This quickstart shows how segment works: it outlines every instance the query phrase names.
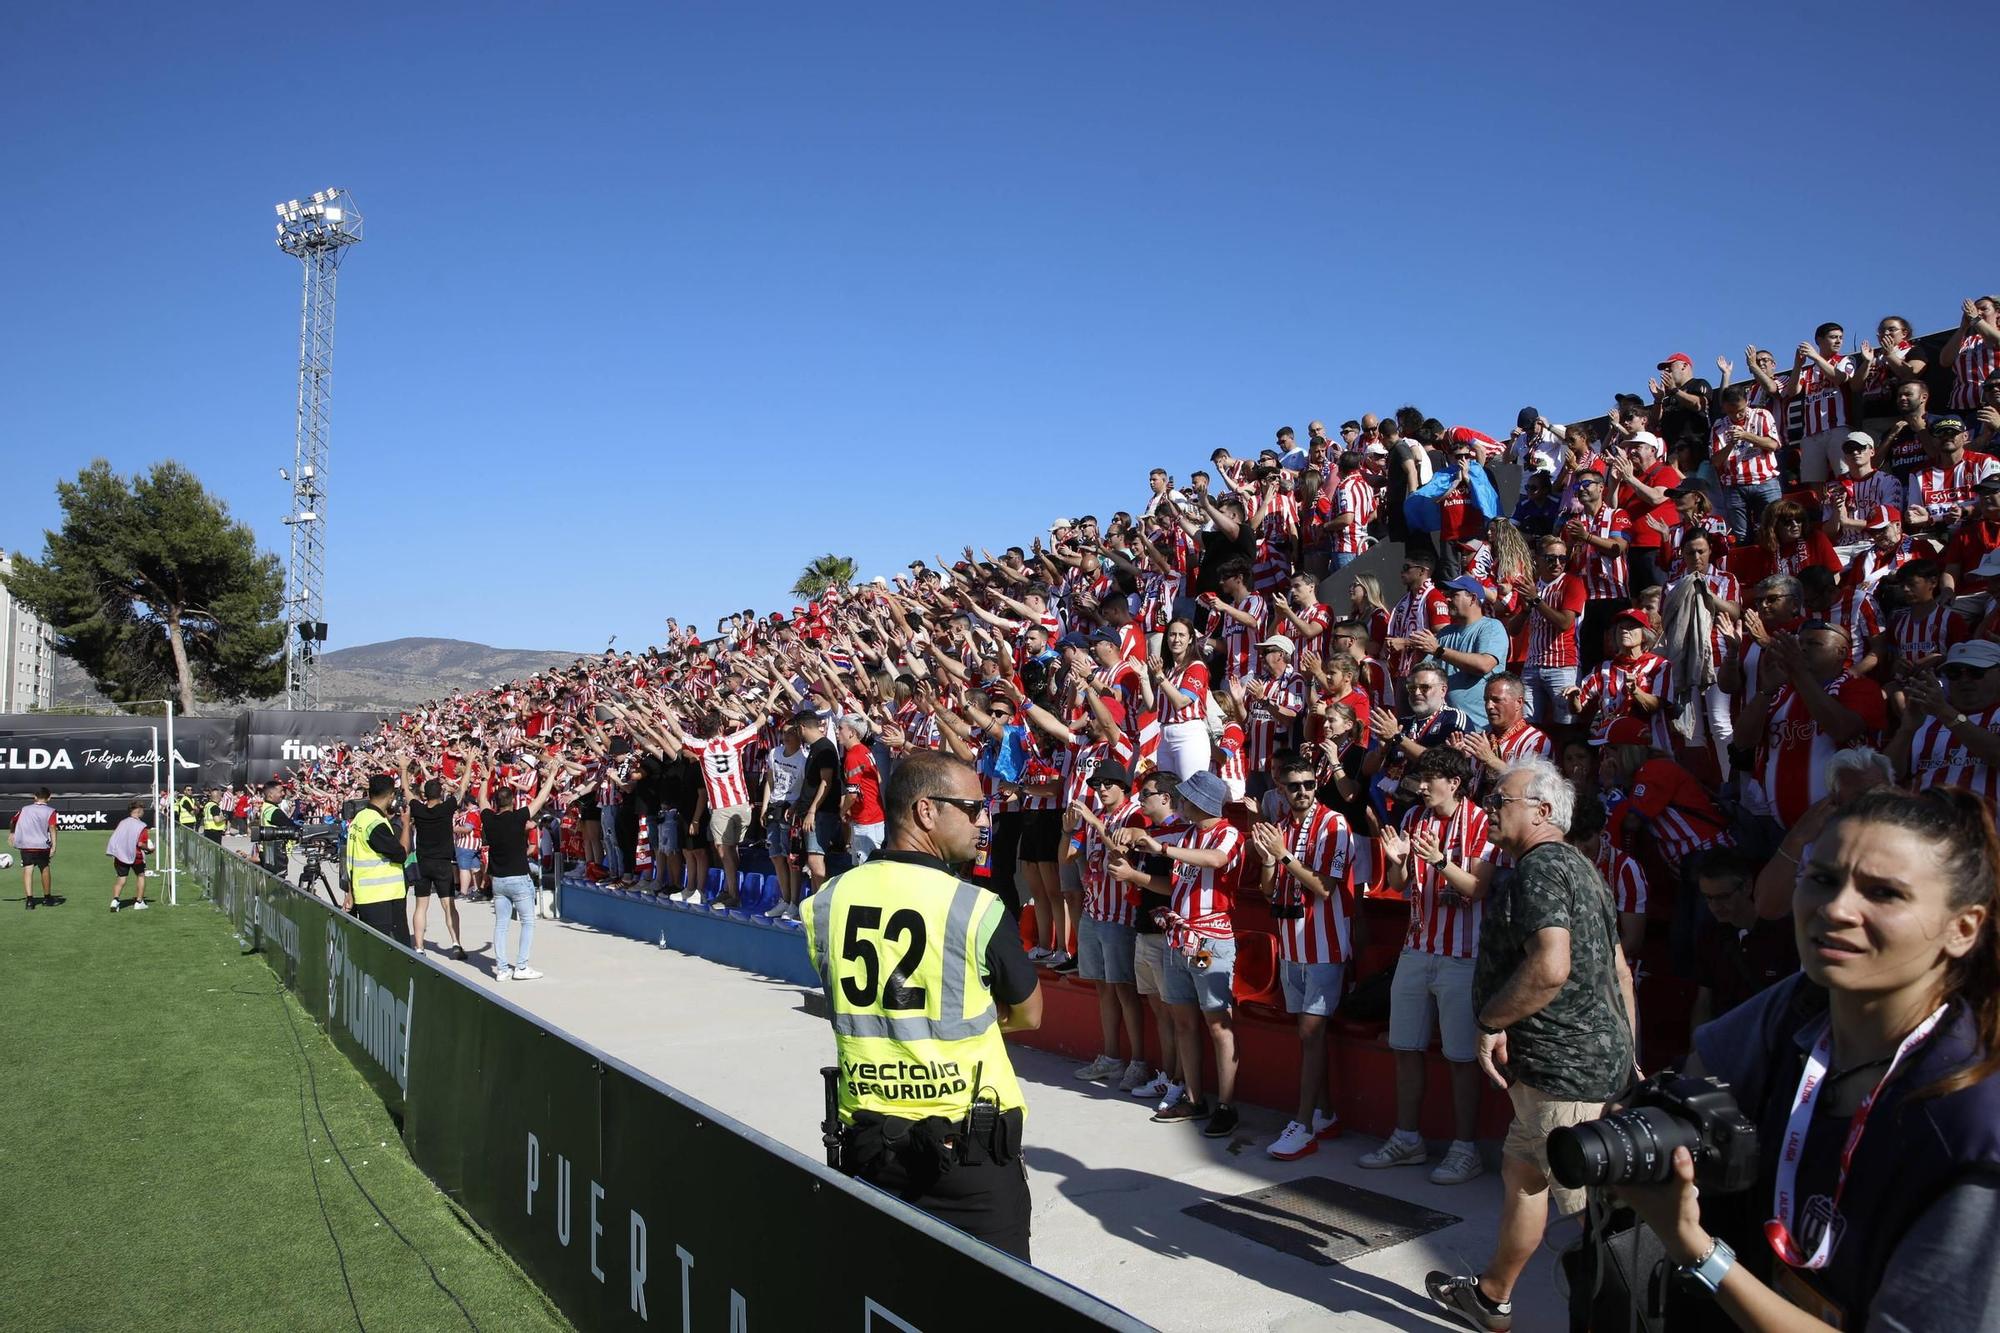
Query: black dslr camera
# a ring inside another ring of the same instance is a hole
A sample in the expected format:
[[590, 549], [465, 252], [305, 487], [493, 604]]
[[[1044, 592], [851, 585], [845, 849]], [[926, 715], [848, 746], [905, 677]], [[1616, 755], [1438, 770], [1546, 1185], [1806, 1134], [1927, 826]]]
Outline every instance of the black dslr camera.
[[1642, 1082], [1626, 1097], [1624, 1108], [1601, 1119], [1553, 1131], [1547, 1143], [1551, 1173], [1560, 1185], [1571, 1188], [1663, 1183], [1672, 1177], [1672, 1152], [1683, 1145], [1691, 1152], [1700, 1186], [1718, 1193], [1737, 1192], [1755, 1183], [1760, 1156], [1754, 1124], [1742, 1113], [1727, 1084], [1713, 1078], [1688, 1078], [1668, 1069]]

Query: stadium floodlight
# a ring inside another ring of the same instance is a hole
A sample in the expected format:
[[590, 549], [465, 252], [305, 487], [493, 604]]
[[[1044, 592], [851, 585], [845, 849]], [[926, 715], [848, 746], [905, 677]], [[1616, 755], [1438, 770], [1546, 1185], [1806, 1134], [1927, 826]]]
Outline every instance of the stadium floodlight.
[[284, 604], [287, 646], [285, 695], [287, 709], [309, 709], [318, 705], [313, 652], [298, 631], [302, 625], [323, 625], [323, 589], [326, 559], [324, 512], [336, 282], [339, 265], [346, 249], [362, 240], [362, 216], [345, 190], [329, 189], [278, 206], [277, 244], [285, 253], [302, 261], [303, 272], [299, 371], [290, 511], [285, 521], [292, 531]]

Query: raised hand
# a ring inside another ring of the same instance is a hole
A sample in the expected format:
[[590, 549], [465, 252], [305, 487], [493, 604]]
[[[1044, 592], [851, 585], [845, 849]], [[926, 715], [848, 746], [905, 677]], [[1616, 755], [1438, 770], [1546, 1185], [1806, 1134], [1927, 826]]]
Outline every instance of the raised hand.
[[1391, 826], [1383, 828], [1378, 836], [1378, 842], [1388, 862], [1399, 864], [1407, 861], [1411, 850], [1410, 841], [1400, 828]]
[[1443, 864], [1445, 856], [1434, 834], [1426, 830], [1412, 834], [1410, 841], [1410, 850], [1419, 859], [1429, 863]]
[[1734, 367], [1726, 356], [1718, 355], [1715, 363], [1718, 369], [1721, 383], [1725, 385], [1732, 379]]

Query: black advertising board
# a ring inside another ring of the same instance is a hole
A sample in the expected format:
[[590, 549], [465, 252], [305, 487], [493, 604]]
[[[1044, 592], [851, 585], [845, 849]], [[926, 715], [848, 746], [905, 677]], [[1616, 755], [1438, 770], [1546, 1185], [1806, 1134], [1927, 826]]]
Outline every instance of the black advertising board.
[[370, 712], [255, 710], [244, 713], [237, 720], [237, 734], [240, 753], [240, 780], [259, 785], [278, 771], [303, 768], [321, 759], [330, 757], [336, 748], [353, 743], [375, 732], [388, 714]]
[[489, 1232], [580, 1329], [801, 1330], [810, 1333], [957, 1333], [970, 1328], [1143, 1331], [1146, 1324], [788, 1148], [556, 1029], [204, 840], [183, 839], [186, 870], [282, 978], [396, 1114], [411, 1158]]

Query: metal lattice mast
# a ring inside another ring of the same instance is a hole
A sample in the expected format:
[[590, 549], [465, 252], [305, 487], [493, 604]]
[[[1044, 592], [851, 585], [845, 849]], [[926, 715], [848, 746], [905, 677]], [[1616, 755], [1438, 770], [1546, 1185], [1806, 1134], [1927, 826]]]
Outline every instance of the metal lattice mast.
[[303, 279], [296, 428], [293, 466], [280, 474], [293, 486], [287, 522], [291, 533], [284, 606], [286, 633], [286, 708], [311, 709], [319, 704], [312, 663], [327, 635], [323, 607], [329, 415], [337, 271], [347, 247], [362, 240], [362, 217], [345, 190], [324, 190], [309, 197], [277, 205], [277, 245], [302, 262]]

